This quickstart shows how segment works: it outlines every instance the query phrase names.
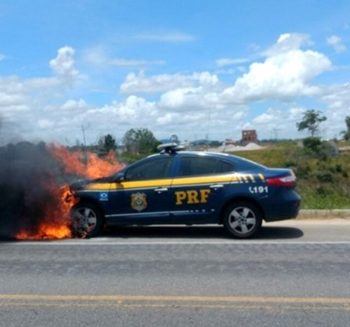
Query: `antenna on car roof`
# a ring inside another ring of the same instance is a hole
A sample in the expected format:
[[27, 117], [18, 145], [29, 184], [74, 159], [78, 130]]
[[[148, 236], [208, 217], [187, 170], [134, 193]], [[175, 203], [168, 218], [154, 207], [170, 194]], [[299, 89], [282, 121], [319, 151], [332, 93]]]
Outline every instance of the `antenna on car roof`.
[[164, 143], [166, 144], [161, 144], [156, 148], [162, 153], [177, 153], [175, 152], [183, 150], [186, 148], [182, 145], [180, 145], [176, 143]]

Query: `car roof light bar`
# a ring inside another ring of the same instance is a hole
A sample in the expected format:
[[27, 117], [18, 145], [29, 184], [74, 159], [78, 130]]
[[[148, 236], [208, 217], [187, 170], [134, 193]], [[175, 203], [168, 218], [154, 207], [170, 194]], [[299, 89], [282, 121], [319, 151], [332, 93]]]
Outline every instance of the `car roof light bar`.
[[177, 153], [175, 152], [183, 150], [186, 148], [182, 145], [180, 145], [176, 143], [164, 143], [166, 144], [161, 144], [156, 148], [162, 153]]

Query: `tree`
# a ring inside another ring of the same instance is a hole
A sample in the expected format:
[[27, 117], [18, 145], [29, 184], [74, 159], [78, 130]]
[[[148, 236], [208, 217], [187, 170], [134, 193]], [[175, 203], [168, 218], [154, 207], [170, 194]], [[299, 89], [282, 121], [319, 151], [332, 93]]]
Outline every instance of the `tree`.
[[343, 131], [342, 132], [344, 140], [349, 141], [350, 139], [350, 116], [348, 116], [345, 118], [345, 122], [346, 124], [347, 130]]
[[310, 132], [312, 138], [313, 137], [314, 137], [317, 132], [318, 132], [320, 123], [321, 123], [327, 119], [327, 117], [321, 115], [322, 113], [313, 109], [312, 110], [308, 110], [304, 112], [302, 120], [296, 124], [298, 129], [298, 131], [302, 131], [306, 129]]
[[153, 133], [149, 130], [144, 128], [138, 129], [130, 129], [125, 133], [123, 138], [123, 142], [126, 148], [126, 151], [131, 153], [138, 154], [142, 154], [144, 155], [149, 154], [155, 151], [157, 146], [159, 145], [159, 141], [154, 137]]
[[110, 152], [110, 151], [114, 151], [116, 148], [116, 141], [113, 137], [112, 135], [108, 134], [104, 136], [103, 136], [99, 139], [98, 144], [100, 149], [103, 154], [106, 154]]

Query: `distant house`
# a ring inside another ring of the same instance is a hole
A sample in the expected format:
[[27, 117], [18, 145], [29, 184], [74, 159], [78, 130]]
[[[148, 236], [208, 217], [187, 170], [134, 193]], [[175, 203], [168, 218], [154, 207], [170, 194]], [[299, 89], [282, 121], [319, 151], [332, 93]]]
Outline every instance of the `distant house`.
[[241, 144], [245, 145], [249, 143], [258, 143], [257, 133], [256, 130], [242, 130], [242, 133]]

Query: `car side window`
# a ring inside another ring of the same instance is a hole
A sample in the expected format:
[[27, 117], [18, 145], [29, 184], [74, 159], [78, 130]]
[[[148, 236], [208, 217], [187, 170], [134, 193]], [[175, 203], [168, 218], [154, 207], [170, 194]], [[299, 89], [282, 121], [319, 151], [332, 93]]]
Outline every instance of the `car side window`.
[[141, 162], [128, 168], [125, 173], [125, 180], [130, 181], [142, 180], [155, 179], [161, 179], [168, 178], [170, 174], [170, 166], [173, 158], [167, 157], [163, 157], [161, 158], [155, 158]]
[[216, 158], [195, 156], [196, 157], [184, 157], [180, 158], [180, 163], [178, 177], [191, 176], [210, 175], [215, 174], [226, 173], [234, 171], [234, 166], [230, 163]]

